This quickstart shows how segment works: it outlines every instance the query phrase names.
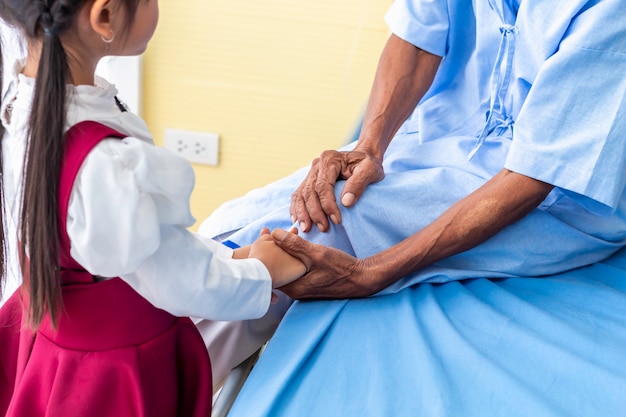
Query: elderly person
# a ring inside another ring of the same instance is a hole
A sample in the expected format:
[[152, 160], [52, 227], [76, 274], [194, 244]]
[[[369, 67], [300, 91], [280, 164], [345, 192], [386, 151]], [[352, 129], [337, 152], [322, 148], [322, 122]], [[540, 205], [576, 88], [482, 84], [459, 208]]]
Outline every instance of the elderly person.
[[309, 168], [222, 206], [201, 228], [210, 236], [229, 234], [229, 240], [246, 245], [263, 225], [285, 229], [295, 220], [300, 224], [300, 235], [274, 230], [276, 243], [308, 265], [308, 275], [282, 289], [292, 298], [342, 299], [292, 305], [234, 408], [232, 416], [329, 415], [443, 416], [448, 415], [614, 415], [626, 402], [618, 392], [626, 388], [624, 300], [623, 270], [614, 266], [622, 254], [607, 260], [626, 244], [626, 76], [626, 21], [616, 18], [626, 7], [624, 0], [575, 0], [550, 2], [535, 0], [396, 0], [386, 17], [392, 33], [382, 53], [358, 143], [341, 150], [324, 152]]

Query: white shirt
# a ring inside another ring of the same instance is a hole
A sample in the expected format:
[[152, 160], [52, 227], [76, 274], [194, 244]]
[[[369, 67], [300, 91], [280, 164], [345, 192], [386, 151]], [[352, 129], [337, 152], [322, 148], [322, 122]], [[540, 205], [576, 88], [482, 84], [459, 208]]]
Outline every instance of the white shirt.
[[[114, 100], [117, 89], [99, 78], [96, 86], [71, 86], [67, 128], [83, 120], [95, 120], [128, 135], [124, 140], [105, 139], [88, 155], [75, 181], [68, 210], [67, 229], [71, 244], [71, 256], [93, 275], [104, 277], [120, 277], [154, 305], [178, 316], [190, 316], [220, 320], [234, 320], [260, 317], [268, 310], [271, 296], [271, 278], [264, 264], [257, 259], [232, 260], [232, 250], [215, 241], [200, 236], [186, 229], [194, 223], [189, 206], [189, 198], [194, 182], [194, 173], [188, 162], [164, 149], [154, 146], [144, 121], [129, 112], [121, 112]], [[6, 88], [1, 113], [6, 132], [3, 141], [5, 194], [8, 214], [7, 225], [9, 276], [7, 289], [12, 288], [21, 280], [17, 258], [17, 223], [20, 213], [17, 198], [21, 182], [22, 160], [34, 81], [19, 74], [19, 62], [15, 67], [15, 76]], [[13, 107], [8, 118], [7, 108], [9, 104]], [[8, 297], [10, 291], [5, 291], [4, 300]]]

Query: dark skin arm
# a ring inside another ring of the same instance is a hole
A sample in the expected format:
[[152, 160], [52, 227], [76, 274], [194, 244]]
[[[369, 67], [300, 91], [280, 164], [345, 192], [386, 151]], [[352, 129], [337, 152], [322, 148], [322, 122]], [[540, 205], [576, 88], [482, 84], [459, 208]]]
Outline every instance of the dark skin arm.
[[296, 299], [317, 298], [349, 298], [369, 296], [385, 288], [408, 274], [445, 258], [468, 250], [487, 240], [504, 228], [523, 218], [543, 201], [553, 186], [504, 169], [477, 190], [455, 204], [428, 226], [399, 243], [380, 253], [365, 259], [357, 259], [341, 251], [308, 242], [296, 235], [282, 230], [274, 230], [273, 236], [278, 246], [299, 259], [307, 266], [307, 273], [304, 277], [281, 288], [289, 296]]
[[306, 178], [293, 194], [290, 212], [293, 221], [298, 221], [302, 231], [308, 232], [314, 223], [322, 231], [327, 231], [329, 227], [329, 218], [337, 225], [341, 220], [341, 213], [334, 196], [334, 186], [337, 180], [343, 179], [347, 180], [342, 192], [341, 203], [348, 208], [355, 203], [369, 184], [381, 180], [384, 176], [382, 161], [384, 153], [396, 132], [411, 113], [431, 85], [441, 60], [438, 56], [428, 53], [393, 35], [389, 39], [382, 53], [368, 103], [358, 144], [352, 152], [325, 151], [312, 162], [312, 166]]
[[[380, 291], [408, 274], [448, 257], [468, 250], [485, 241], [509, 225], [523, 218], [542, 202], [553, 186], [504, 169], [480, 188], [455, 204], [429, 225], [401, 242], [382, 252], [365, 259], [358, 259], [338, 250], [310, 243], [293, 234], [278, 230], [272, 232], [278, 246], [304, 262], [308, 272], [304, 277], [280, 289], [293, 298], [340, 298], [368, 296]], [[314, 161], [308, 175], [292, 197], [291, 217], [298, 220], [303, 231], [309, 231], [314, 223], [322, 232], [329, 229], [328, 217], [335, 223], [341, 222], [341, 214], [334, 196], [334, 185], [339, 178], [347, 180], [341, 195], [341, 203], [347, 207], [354, 205], [369, 184], [381, 180], [384, 176], [382, 161], [384, 153], [399, 127], [411, 113], [431, 85], [440, 63], [440, 57], [428, 53], [392, 35], [384, 48], [375, 77], [358, 144], [352, 152], [327, 151]]]

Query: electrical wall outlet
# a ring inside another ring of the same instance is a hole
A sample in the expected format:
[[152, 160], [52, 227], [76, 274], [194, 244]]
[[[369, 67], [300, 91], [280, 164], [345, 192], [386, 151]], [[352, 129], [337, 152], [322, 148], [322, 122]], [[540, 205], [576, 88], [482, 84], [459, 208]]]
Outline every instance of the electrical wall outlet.
[[218, 165], [218, 146], [219, 138], [217, 134], [211, 133], [197, 132], [173, 129], [165, 129], [165, 147], [176, 154], [185, 158], [191, 162], [208, 165]]

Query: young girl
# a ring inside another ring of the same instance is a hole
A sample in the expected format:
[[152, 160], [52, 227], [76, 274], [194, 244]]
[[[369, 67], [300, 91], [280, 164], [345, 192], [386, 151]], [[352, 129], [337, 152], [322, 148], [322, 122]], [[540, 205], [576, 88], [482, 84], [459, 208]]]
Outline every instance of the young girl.
[[158, 0], [0, 0], [0, 18], [22, 32], [29, 45], [25, 62], [3, 63], [2, 70], [14, 72], [4, 87], [0, 113], [2, 120], [2, 218], [1, 249], [2, 282], [11, 271], [21, 270], [24, 283], [1, 308], [0, 317], [0, 413], [10, 416], [209, 416], [212, 392], [210, 362], [200, 335], [187, 316], [226, 320], [260, 317], [270, 305], [272, 287], [282, 286], [304, 273], [304, 265], [278, 249], [266, 233], [249, 247], [233, 250], [214, 241], [203, 239], [186, 229], [194, 222], [187, 205], [194, 178], [189, 163], [153, 145], [145, 124], [129, 112], [117, 98], [115, 88], [93, 75], [98, 62], [104, 55], [134, 55], [142, 53], [153, 34], [158, 20]]

